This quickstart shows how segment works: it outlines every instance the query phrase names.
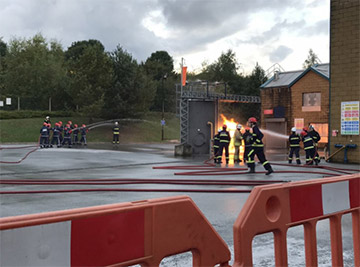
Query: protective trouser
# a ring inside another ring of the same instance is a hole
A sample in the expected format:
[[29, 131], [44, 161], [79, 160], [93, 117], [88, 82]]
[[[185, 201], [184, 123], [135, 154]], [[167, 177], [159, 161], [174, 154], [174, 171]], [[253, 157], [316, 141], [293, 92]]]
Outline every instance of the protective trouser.
[[310, 147], [305, 149], [306, 157], [306, 164], [308, 165], [312, 165], [314, 160], [315, 153], [315, 149], [314, 147]]
[[300, 157], [300, 155], [299, 150], [300, 152], [300, 147], [298, 146], [296, 147], [291, 147], [290, 150], [289, 157], [288, 159], [289, 163], [292, 163], [293, 155], [294, 153], [296, 157], [296, 160], [297, 164], [301, 164]]
[[62, 144], [63, 146], [66, 145], [67, 142], [69, 148], [70, 146], [71, 148], [72, 144], [71, 136], [67, 137], [64, 137], [63, 140]]
[[219, 153], [218, 159], [220, 163], [221, 161], [222, 155], [223, 153], [224, 148], [225, 150], [225, 155], [226, 163], [230, 162], [229, 161], [229, 143], [227, 142], [220, 142], [219, 152], [218, 155]]
[[113, 136], [113, 144], [115, 144], [115, 143], [119, 144], [119, 134], [117, 133], [118, 134], [114, 133]]
[[52, 143], [52, 145], [56, 144], [58, 148], [59, 146], [60, 148], [60, 144], [61, 145], [59, 136], [53, 136], [52, 139], [51, 145]]
[[240, 162], [240, 155], [239, 157], [240, 151], [240, 144], [238, 147], [236, 144], [235, 148], [234, 157], [234, 162]]
[[42, 135], [40, 138], [40, 147], [48, 147], [49, 143], [49, 136], [47, 135]]
[[317, 165], [320, 161], [320, 157], [318, 153], [318, 143], [314, 143], [314, 151], [315, 149], [314, 154], [314, 160]]
[[86, 144], [87, 146], [86, 135], [82, 135], [80, 142], [82, 145], [83, 141], [85, 146]]
[[252, 148], [251, 145], [247, 145], [249, 146], [245, 146], [245, 148], [243, 158], [246, 163], [247, 161], [249, 152], [250, 152]]
[[270, 163], [267, 161], [263, 150], [263, 147], [252, 147], [247, 156], [247, 164], [250, 169], [250, 172], [254, 172], [255, 170], [255, 162], [254, 160], [255, 154], [259, 160], [267, 171], [272, 170]]

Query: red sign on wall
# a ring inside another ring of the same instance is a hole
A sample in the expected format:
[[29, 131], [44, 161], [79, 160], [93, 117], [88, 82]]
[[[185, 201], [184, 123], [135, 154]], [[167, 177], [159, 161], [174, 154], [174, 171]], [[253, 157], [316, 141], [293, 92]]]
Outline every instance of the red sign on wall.
[[263, 113], [265, 114], [263, 115], [272, 115], [273, 113], [273, 109], [265, 109]]

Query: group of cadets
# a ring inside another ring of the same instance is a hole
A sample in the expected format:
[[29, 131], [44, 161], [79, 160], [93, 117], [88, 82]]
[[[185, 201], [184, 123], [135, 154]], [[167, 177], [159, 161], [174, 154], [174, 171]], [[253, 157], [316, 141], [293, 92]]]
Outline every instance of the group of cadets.
[[[72, 121], [68, 121], [68, 122], [64, 127], [62, 121], [56, 122], [52, 128], [51, 122], [49, 116], [47, 116], [44, 121], [42, 127], [40, 131], [40, 148], [47, 148], [55, 146], [60, 147], [67, 145], [70, 149], [74, 143], [74, 145], [83, 145], [81, 144], [87, 145], [86, 135], [88, 130], [85, 124], [80, 127], [76, 124], [72, 124]], [[81, 134], [81, 138], [79, 138], [79, 134]]]
[[292, 133], [289, 137], [290, 148], [289, 159], [288, 157], [289, 163], [292, 163], [293, 154], [295, 154], [297, 164], [301, 164], [299, 153], [300, 149], [300, 141], [304, 142], [303, 143], [307, 165], [313, 165], [314, 162], [317, 166], [320, 162], [320, 157], [318, 153], [318, 143], [321, 138], [319, 134], [311, 124], [309, 127], [304, 127], [300, 135], [300, 136], [296, 133], [296, 129], [294, 126], [291, 130]]
[[[257, 156], [259, 160], [263, 165], [266, 171], [266, 176], [274, 172], [270, 164], [266, 159], [263, 149], [264, 145], [262, 141], [263, 136], [264, 136], [258, 127], [256, 118], [250, 117], [247, 123], [248, 127], [245, 128], [245, 133], [243, 134], [241, 133], [242, 125], [238, 124], [234, 134], [234, 144], [235, 150], [234, 159], [234, 163], [238, 163], [241, 162], [239, 153], [242, 140], [244, 140], [245, 147], [244, 156], [244, 160], [249, 168], [249, 173], [255, 173], [255, 168], [254, 157]], [[218, 134], [214, 138], [214, 163], [221, 163], [223, 152], [225, 149], [225, 154], [226, 164], [230, 163], [229, 162], [229, 152], [228, 148], [230, 143], [231, 138], [226, 125], [223, 125], [222, 129], [218, 129]], [[252, 129], [252, 132], [249, 130]]]
[[[239, 152], [243, 139], [245, 148], [243, 158], [249, 169], [249, 173], [255, 173], [255, 164], [254, 157], [256, 156], [262, 164], [266, 171], [266, 176], [274, 172], [270, 164], [266, 159], [264, 152], [264, 145], [262, 141], [263, 135], [258, 126], [256, 118], [252, 117], [248, 119], [247, 126], [244, 133], [241, 133], [242, 125], [238, 124], [233, 136], [235, 149], [234, 158], [234, 163], [241, 163]], [[319, 134], [311, 124], [309, 127], [304, 127], [300, 135], [296, 133], [296, 127], [291, 128], [291, 135], [289, 136], [290, 152], [288, 157], [288, 161], [291, 165], [294, 153], [295, 155], [296, 164], [301, 164], [300, 155], [300, 142], [303, 142], [304, 149], [306, 156], [306, 165], [320, 164], [320, 157], [318, 153], [318, 143], [321, 138]], [[218, 130], [218, 134], [214, 135], [214, 163], [222, 163], [223, 150], [225, 152], [226, 165], [229, 163], [229, 146], [231, 138], [226, 125], [224, 125]]]

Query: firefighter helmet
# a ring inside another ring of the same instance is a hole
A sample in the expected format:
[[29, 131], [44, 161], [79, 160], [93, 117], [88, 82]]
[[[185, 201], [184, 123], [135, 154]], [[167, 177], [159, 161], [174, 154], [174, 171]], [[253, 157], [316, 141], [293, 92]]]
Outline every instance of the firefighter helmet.
[[79, 126], [76, 124], [74, 124], [74, 127], [77, 128]]
[[46, 116], [46, 120], [49, 120], [51, 118], [48, 116]]
[[72, 123], [72, 121], [68, 121], [68, 124], [71, 125]]
[[250, 117], [248, 120], [248, 122], [253, 123], [257, 123], [257, 119], [254, 117]]
[[241, 123], [240, 125], [239, 123], [237, 126], [237, 129], [241, 129], [242, 127]]
[[304, 127], [303, 130], [303, 131], [308, 132], [309, 128], [308, 130], [308, 127]]
[[225, 124], [221, 127], [225, 130], [227, 129], [227, 125]]
[[292, 132], [296, 132], [296, 127], [292, 127], [291, 130]]
[[82, 124], [82, 127], [86, 127], [86, 125], [84, 124]]
[[59, 121], [59, 125], [62, 125], [62, 121]]
[[309, 130], [314, 130], [314, 126], [310, 124], [309, 126]]
[[220, 128], [219, 127], [218, 132], [221, 132], [222, 130], [222, 128]]
[[118, 122], [115, 122], [115, 125], [118, 125]]
[[303, 136], [307, 135], [307, 132], [306, 131], [302, 131], [301, 134], [301, 136]]
[[248, 131], [250, 130], [250, 127], [245, 127], [245, 130]]

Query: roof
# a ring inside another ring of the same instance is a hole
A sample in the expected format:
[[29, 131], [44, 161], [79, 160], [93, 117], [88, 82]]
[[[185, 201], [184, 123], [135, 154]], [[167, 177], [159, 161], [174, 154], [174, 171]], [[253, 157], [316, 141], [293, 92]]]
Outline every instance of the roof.
[[329, 79], [329, 64], [327, 63], [325, 64], [317, 64], [306, 69], [307, 70], [302, 70], [286, 72], [279, 72], [278, 75], [278, 79], [275, 79], [275, 75], [272, 77], [266, 82], [259, 87], [262, 88], [267, 88], [290, 87], [293, 85], [307, 73], [310, 71], [313, 71], [326, 79]]

